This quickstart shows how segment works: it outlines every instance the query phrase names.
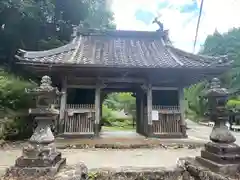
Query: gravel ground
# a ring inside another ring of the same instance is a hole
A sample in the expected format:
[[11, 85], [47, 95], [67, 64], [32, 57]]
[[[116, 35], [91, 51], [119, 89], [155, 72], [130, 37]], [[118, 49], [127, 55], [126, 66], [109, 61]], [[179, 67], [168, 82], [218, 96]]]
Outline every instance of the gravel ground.
[[[131, 166], [136, 167], [170, 167], [176, 165], [177, 159], [181, 157], [192, 156], [196, 156], [200, 154], [200, 149], [187, 149], [183, 148], [181, 149], [139, 149], [131, 150], [95, 149], [69, 149], [61, 150], [63, 157], [67, 157], [67, 165], [73, 165], [82, 162], [86, 164], [89, 169], [94, 168], [99, 168], [110, 167], [112, 168], [127, 167]], [[18, 150], [0, 150], [0, 175], [3, 174], [6, 168], [14, 164], [16, 158], [21, 155], [21, 149]]]

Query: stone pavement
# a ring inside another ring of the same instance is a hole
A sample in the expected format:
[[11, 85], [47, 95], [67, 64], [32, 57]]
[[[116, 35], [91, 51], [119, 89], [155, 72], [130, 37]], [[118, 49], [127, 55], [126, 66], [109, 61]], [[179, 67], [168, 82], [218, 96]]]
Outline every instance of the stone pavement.
[[184, 145], [188, 146], [189, 145], [193, 145], [198, 147], [204, 145], [205, 141], [202, 141], [204, 140], [193, 137], [192, 137], [184, 139], [167, 139], [147, 138], [146, 138], [142, 136], [137, 138], [119, 137], [106, 138], [88, 139], [56, 139], [56, 144], [57, 148], [62, 149], [69, 148], [67, 147], [82, 148], [86, 147], [97, 148], [106, 148], [123, 149], [130, 148], [134, 149], [139, 148], [147, 148], [156, 147], [169, 146], [167, 145], [173, 146], [180, 145]]
[[[183, 157], [190, 156], [194, 157], [200, 154], [200, 148], [194, 149], [181, 148], [175, 149], [174, 146], [183, 145], [191, 145], [193, 144], [201, 146], [208, 140], [209, 135], [211, 131], [210, 127], [203, 126], [193, 122], [188, 122], [188, 127], [191, 127], [188, 131], [189, 138], [183, 139], [167, 139], [145, 138], [143, 136], [135, 135], [131, 132], [119, 137], [119, 133], [124, 134], [120, 132], [114, 136], [109, 136], [109, 132], [104, 134], [104, 138], [94, 139], [62, 139], [58, 138], [56, 141], [56, 145], [67, 159], [67, 164], [70, 165], [76, 164], [80, 162], [84, 162], [89, 168], [96, 168], [111, 167], [116, 168], [124, 166], [145, 167], [159, 167], [163, 166], [166, 167], [175, 165], [178, 158]], [[13, 164], [17, 157], [21, 156], [21, 150], [25, 143], [16, 144], [14, 148], [11, 146], [8, 148], [0, 150], [0, 174], [4, 172], [6, 168]], [[95, 145], [102, 145], [111, 147], [112, 144], [123, 146], [127, 147], [134, 144], [135, 147], [139, 146], [138, 149], [133, 147], [133, 149], [126, 149], [122, 148], [121, 150], [113, 149], [74, 149], [78, 146], [86, 147], [82, 145], [90, 145], [90, 147]], [[147, 145], [152, 145], [159, 148], [149, 149], [143, 148], [141, 147]], [[166, 146], [173, 146], [173, 148], [168, 149], [160, 148]], [[240, 140], [240, 132], [236, 139], [238, 143]], [[66, 149], [67, 147], [71, 147], [71, 149]], [[129, 135], [133, 137], [129, 139]], [[162, 144], [164, 146], [158, 146]]]
[[[189, 130], [188, 128], [187, 133], [189, 137], [195, 139], [193, 138], [204, 141], [209, 141], [209, 136], [212, 130], [212, 127], [201, 125], [192, 121], [188, 120], [186, 120]], [[235, 132], [231, 131], [231, 133], [235, 136], [236, 140], [236, 144], [240, 145], [240, 132]]]
[[[86, 164], [89, 169], [96, 168], [111, 168], [128, 167], [132, 166], [137, 167], [170, 167], [175, 166], [178, 158], [189, 156], [193, 157], [200, 154], [200, 149], [188, 149], [184, 148], [178, 149], [161, 149], [141, 149], [129, 150], [97, 149], [69, 149], [61, 150], [63, 157], [67, 157], [67, 165], [73, 165], [82, 162]], [[6, 168], [14, 164], [15, 159], [21, 155], [21, 149], [16, 150], [0, 150], [0, 155], [1, 159], [0, 162], [0, 174], [3, 174]]]

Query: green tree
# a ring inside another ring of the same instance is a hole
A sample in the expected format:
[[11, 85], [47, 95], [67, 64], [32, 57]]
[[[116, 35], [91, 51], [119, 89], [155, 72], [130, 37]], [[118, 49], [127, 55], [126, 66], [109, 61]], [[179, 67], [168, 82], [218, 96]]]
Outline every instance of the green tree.
[[[221, 81], [223, 85], [233, 91], [238, 90], [240, 89], [240, 67], [239, 69], [240, 61], [240, 29], [235, 28], [224, 34], [220, 34], [217, 30], [213, 35], [210, 35], [207, 37], [202, 50], [201, 49], [200, 54], [215, 56], [227, 55], [230, 59], [234, 61], [233, 67], [231, 70], [224, 74], [220, 76]], [[189, 107], [188, 107], [190, 111], [192, 111], [198, 116], [202, 116], [204, 111], [206, 111], [206, 105], [202, 98], [198, 98], [198, 97], [200, 93], [204, 90], [204, 86], [206, 86], [206, 82], [203, 82], [186, 89], [185, 95], [188, 102]], [[232, 107], [234, 102], [238, 102], [239, 97], [234, 96], [236, 97], [232, 97], [233, 101], [230, 102], [230, 103]]]
[[72, 26], [82, 23], [87, 27], [100, 28], [107, 27], [105, 28], [115, 27], [113, 23], [113, 15], [106, 6], [106, 0], [56, 0], [58, 1], [50, 0], [0, 0], [0, 7], [0, 63], [5, 63], [10, 66], [13, 64], [15, 52], [19, 48], [30, 50], [39, 50], [48, 49], [62, 45], [69, 41], [72, 33]]
[[112, 93], [108, 95], [104, 102], [104, 105], [111, 109], [121, 111], [119, 110], [124, 110], [125, 112], [131, 114], [132, 116], [134, 112], [136, 107], [136, 98], [132, 96], [134, 95], [131, 93]]
[[114, 28], [113, 15], [106, 6], [106, 0], [0, 0], [0, 65], [5, 66], [7, 70], [0, 70], [0, 121], [6, 117], [13, 119], [13, 123], [7, 125], [7, 133], [4, 135], [14, 132], [15, 135], [22, 132], [25, 128], [22, 124], [27, 124], [25, 117], [24, 121], [19, 121], [19, 110], [24, 109], [26, 110], [30, 105], [31, 100], [24, 92], [25, 87], [33, 86], [33, 84], [11, 73], [10, 70], [16, 72], [17, 68], [14, 68], [14, 56], [18, 48], [29, 50], [44, 50], [58, 47], [69, 42], [71, 37], [73, 26], [78, 25], [81, 23], [86, 27], [97, 28]]
[[228, 32], [223, 34], [216, 32], [212, 35], [208, 36], [204, 44], [204, 47], [200, 54], [203, 54], [215, 56], [226, 55], [232, 60], [234, 60], [234, 65], [232, 69], [227, 73], [222, 76], [221, 79], [224, 85], [230, 88], [235, 89], [239, 89], [240, 87], [240, 71], [239, 67], [240, 63], [240, 29], [234, 28]]

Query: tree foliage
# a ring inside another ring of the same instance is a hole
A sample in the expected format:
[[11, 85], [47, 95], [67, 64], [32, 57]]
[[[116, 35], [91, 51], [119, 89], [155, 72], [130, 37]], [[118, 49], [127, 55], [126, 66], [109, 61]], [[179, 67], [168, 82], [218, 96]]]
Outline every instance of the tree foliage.
[[136, 105], [136, 101], [135, 97], [131, 96], [134, 94], [130, 93], [112, 93], [108, 95], [104, 102], [104, 105], [111, 109], [116, 110], [123, 110], [127, 113], [131, 114], [131, 116], [134, 110], [135, 112]]
[[[7, 132], [4, 133], [4, 138], [10, 135], [8, 134], [13, 134], [17, 135], [25, 129], [28, 122], [26, 122], [27, 108], [29, 108], [32, 101], [30, 97], [25, 93], [24, 89], [33, 85], [32, 83], [28, 82], [8, 71], [10, 70], [15, 72], [17, 70], [14, 65], [14, 56], [19, 48], [27, 50], [46, 50], [58, 47], [69, 42], [72, 34], [73, 27], [82, 23], [84, 27], [97, 28], [115, 28], [113, 21], [113, 15], [107, 7], [107, 0], [0, 0], [0, 65], [6, 67], [7, 71], [0, 70], [0, 123], [0, 127], [3, 120], [7, 118], [12, 120], [10, 124], [6, 124], [6, 128]], [[19, 118], [23, 111], [26, 118]]]
[[106, 0], [100, 0], [53, 0], [0, 0], [0, 54], [0, 63], [6, 63], [11, 65], [17, 49], [20, 48], [30, 50], [39, 50], [48, 49], [62, 45], [69, 41], [72, 33], [72, 26], [82, 24], [87, 27], [96, 28], [114, 28], [113, 15], [106, 6]]
[[[204, 44], [203, 48], [200, 52], [201, 54], [215, 56], [227, 55], [230, 59], [234, 61], [234, 64], [232, 69], [228, 72], [222, 75], [220, 78], [223, 86], [224, 86], [231, 89], [229, 90], [235, 91], [240, 89], [240, 67], [239, 69], [240, 61], [240, 29], [235, 28], [226, 33], [220, 34], [217, 30], [213, 35], [209, 35], [206, 40]], [[185, 95], [188, 101], [189, 109], [198, 115], [203, 116], [203, 112], [206, 111], [206, 105], [204, 101], [200, 98], [198, 98], [199, 94], [203, 91], [204, 87], [206, 84], [206, 82], [202, 82], [187, 89]], [[233, 107], [235, 103], [239, 108], [239, 97], [235, 96], [234, 96], [230, 102], [228, 104], [229, 107]]]
[[[112, 126], [110, 125], [127, 126], [132, 125], [133, 121], [132, 117], [134, 117], [136, 112], [135, 113], [136, 105], [136, 100], [132, 93], [112, 93], [107, 96], [103, 103], [102, 116], [103, 124]], [[114, 112], [121, 112], [119, 111], [124, 111], [128, 116], [129, 114], [131, 118], [119, 119]]]
[[27, 110], [30, 106], [34, 106], [34, 102], [31, 96], [25, 92], [25, 88], [33, 88], [34, 84], [33, 84], [7, 72], [0, 68], [0, 127], [3, 127], [4, 130], [0, 132], [0, 138], [7, 138], [5, 139], [14, 138], [25, 138], [29, 136], [32, 132], [32, 128], [31, 124], [32, 124], [28, 116]]

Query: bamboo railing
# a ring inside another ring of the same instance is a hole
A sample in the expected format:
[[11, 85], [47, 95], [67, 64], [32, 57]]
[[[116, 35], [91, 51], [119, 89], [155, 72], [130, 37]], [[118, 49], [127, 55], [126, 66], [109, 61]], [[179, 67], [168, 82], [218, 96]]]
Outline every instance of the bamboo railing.
[[95, 109], [93, 104], [67, 104], [66, 107], [65, 121], [64, 128], [64, 133], [77, 133], [81, 134], [88, 133], [93, 133], [94, 131], [95, 112]]
[[179, 106], [157, 106], [155, 105], [152, 107], [153, 111], [158, 111], [158, 120], [152, 120], [153, 126], [153, 133], [156, 134], [174, 134], [179, 133], [181, 132], [180, 125], [181, 115]]

